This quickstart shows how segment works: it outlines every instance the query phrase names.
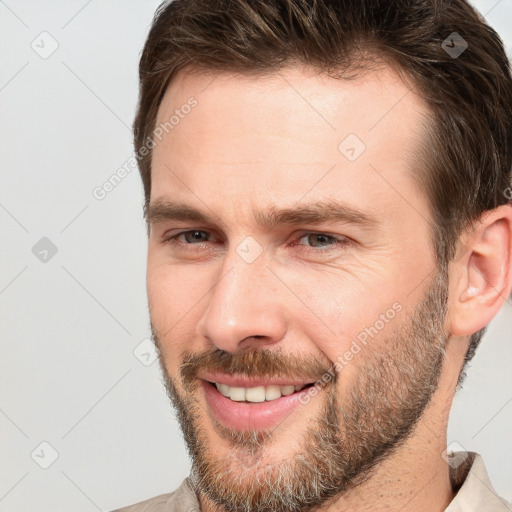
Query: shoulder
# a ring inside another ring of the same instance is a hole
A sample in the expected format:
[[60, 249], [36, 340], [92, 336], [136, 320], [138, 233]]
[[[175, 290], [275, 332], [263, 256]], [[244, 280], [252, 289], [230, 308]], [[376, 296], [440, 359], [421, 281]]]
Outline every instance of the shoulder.
[[160, 495], [138, 503], [122, 508], [115, 510], [111, 512], [163, 512], [168, 501], [174, 495], [176, 491], [169, 493]]

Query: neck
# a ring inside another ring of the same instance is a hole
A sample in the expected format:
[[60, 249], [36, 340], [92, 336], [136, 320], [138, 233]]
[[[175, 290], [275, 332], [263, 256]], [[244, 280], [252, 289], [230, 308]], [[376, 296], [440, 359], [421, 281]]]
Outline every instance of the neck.
[[[422, 441], [427, 439], [428, 447], [419, 444], [417, 436], [402, 445], [392, 456], [381, 462], [367, 481], [338, 498], [334, 498], [327, 506], [321, 508], [321, 512], [371, 512], [377, 511], [426, 512], [443, 512], [448, 506], [454, 496], [450, 480], [449, 466], [441, 456], [446, 446], [446, 436], [428, 431], [429, 438], [424, 437]], [[426, 425], [419, 425], [417, 431], [424, 430]]]

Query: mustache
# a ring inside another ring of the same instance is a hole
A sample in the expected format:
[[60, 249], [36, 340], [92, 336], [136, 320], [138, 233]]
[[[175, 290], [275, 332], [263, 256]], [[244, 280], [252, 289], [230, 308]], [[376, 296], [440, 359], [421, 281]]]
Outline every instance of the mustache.
[[313, 355], [294, 355], [267, 349], [256, 348], [239, 354], [233, 354], [220, 349], [199, 353], [183, 352], [183, 362], [180, 369], [180, 376], [186, 390], [191, 391], [198, 382], [198, 375], [200, 371], [234, 374], [250, 377], [261, 377], [265, 378], [282, 377], [293, 379], [304, 379], [311, 382], [319, 380], [327, 373], [333, 374], [333, 382], [337, 377], [333, 364], [323, 361]]

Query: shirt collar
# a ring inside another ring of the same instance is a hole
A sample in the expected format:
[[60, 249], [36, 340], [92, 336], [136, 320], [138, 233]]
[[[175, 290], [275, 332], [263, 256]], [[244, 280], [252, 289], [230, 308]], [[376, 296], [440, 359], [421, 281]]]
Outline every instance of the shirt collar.
[[453, 489], [456, 493], [455, 497], [444, 512], [510, 512], [512, 509], [510, 505], [498, 496], [491, 483], [481, 455], [474, 452], [461, 452], [451, 453], [447, 461], [450, 467], [450, 478]]

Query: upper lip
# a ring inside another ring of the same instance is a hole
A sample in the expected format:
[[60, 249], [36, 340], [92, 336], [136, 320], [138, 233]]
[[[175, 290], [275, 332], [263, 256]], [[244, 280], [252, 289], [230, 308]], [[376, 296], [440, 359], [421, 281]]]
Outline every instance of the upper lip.
[[293, 385], [293, 386], [310, 384], [315, 381], [300, 379], [294, 379], [283, 377], [276, 377], [272, 378], [268, 377], [250, 377], [239, 375], [234, 375], [219, 373], [202, 373], [197, 376], [201, 379], [214, 383], [224, 384], [233, 387], [242, 387], [247, 388], [261, 386], [268, 386], [272, 385], [281, 386]]

